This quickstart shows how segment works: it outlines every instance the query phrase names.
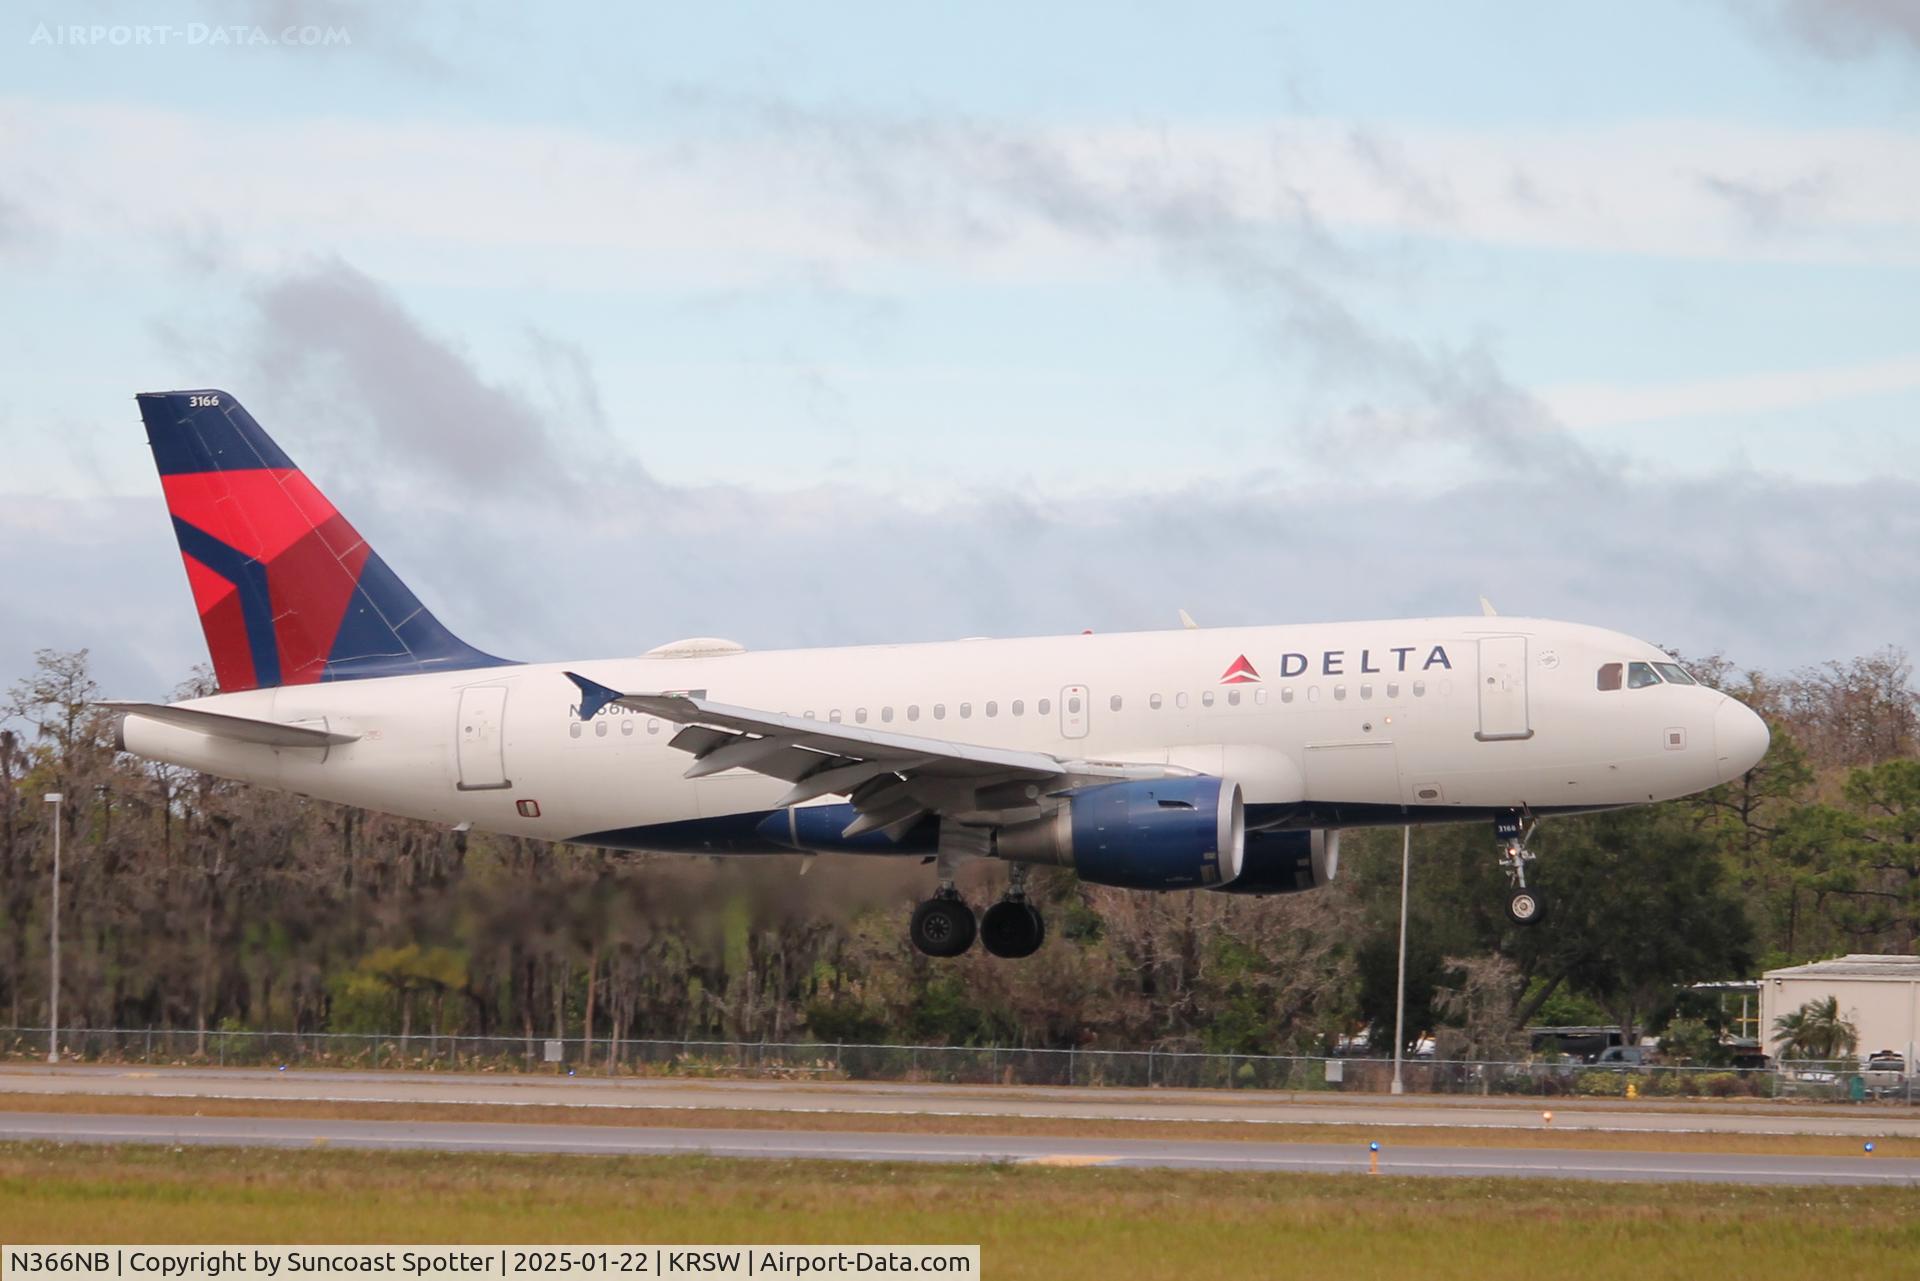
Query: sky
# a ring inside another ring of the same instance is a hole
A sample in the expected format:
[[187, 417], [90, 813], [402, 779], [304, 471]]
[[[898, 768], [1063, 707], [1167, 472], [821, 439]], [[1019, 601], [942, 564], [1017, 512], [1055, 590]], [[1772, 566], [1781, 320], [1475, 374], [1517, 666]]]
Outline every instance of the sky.
[[351, 0], [109, 0], [11, 8], [0, 26], [0, 504], [0, 688], [28, 669], [35, 648], [89, 648], [109, 694], [161, 696], [206, 658], [132, 398], [140, 390], [217, 387], [240, 399], [451, 628], [486, 650], [531, 659], [632, 654], [684, 635], [724, 635], [756, 648], [1174, 626], [1178, 608], [1216, 626], [1502, 610], [1608, 625], [1683, 651], [1780, 671], [1920, 639], [1920, 0], [1687, 0], [1574, 8], [1513, 3], [1078, 5], [401, 6]]

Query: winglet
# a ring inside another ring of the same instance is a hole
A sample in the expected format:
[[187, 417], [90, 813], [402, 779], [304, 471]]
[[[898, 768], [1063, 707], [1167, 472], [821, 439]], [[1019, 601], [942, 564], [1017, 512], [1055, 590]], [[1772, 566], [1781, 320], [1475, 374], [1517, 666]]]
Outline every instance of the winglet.
[[586, 678], [576, 673], [570, 671], [563, 673], [580, 689], [581, 697], [578, 712], [580, 721], [588, 721], [606, 706], [619, 700], [622, 696], [620, 692]]
[[1479, 597], [1479, 602], [1484, 616], [1491, 617], [1497, 616], [1497, 610], [1486, 596], [1483, 595]]
[[1184, 629], [1191, 630], [1198, 628], [1198, 624], [1184, 608], [1178, 610], [1179, 619]]

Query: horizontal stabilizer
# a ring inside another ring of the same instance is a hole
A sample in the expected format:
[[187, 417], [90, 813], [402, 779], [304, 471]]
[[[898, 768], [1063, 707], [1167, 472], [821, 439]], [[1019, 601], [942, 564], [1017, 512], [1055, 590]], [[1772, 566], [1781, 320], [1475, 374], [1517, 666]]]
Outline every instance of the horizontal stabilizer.
[[102, 701], [98, 705], [176, 727], [231, 740], [281, 748], [326, 748], [356, 741], [359, 735], [338, 733], [310, 726], [267, 721], [192, 708], [134, 701]]

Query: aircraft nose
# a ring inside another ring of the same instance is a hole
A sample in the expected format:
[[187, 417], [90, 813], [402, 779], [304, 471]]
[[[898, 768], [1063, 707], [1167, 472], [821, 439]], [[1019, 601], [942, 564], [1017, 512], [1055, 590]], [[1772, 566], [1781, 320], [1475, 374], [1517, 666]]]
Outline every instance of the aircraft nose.
[[1740, 777], [1757, 765], [1769, 747], [1770, 735], [1764, 720], [1749, 708], [1732, 698], [1725, 698], [1715, 713], [1714, 725], [1718, 776], [1723, 781], [1730, 781]]

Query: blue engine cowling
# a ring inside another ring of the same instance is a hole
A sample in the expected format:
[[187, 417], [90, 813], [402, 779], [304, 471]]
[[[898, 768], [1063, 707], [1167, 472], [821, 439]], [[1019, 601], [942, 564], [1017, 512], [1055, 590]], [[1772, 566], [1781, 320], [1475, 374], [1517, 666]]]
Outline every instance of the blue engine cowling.
[[1126, 888], [1164, 890], [1217, 887], [1239, 877], [1245, 840], [1244, 808], [1238, 784], [1214, 777], [1185, 777], [1104, 784], [1072, 792], [1057, 810], [1043, 818], [1003, 828], [996, 833], [995, 853], [1013, 861], [1055, 863], [1073, 867], [1083, 881]]
[[1332, 881], [1337, 873], [1339, 857], [1339, 832], [1335, 830], [1248, 831], [1239, 874], [1230, 882], [1213, 888], [1225, 893], [1263, 895], [1296, 892], [1319, 888]]

